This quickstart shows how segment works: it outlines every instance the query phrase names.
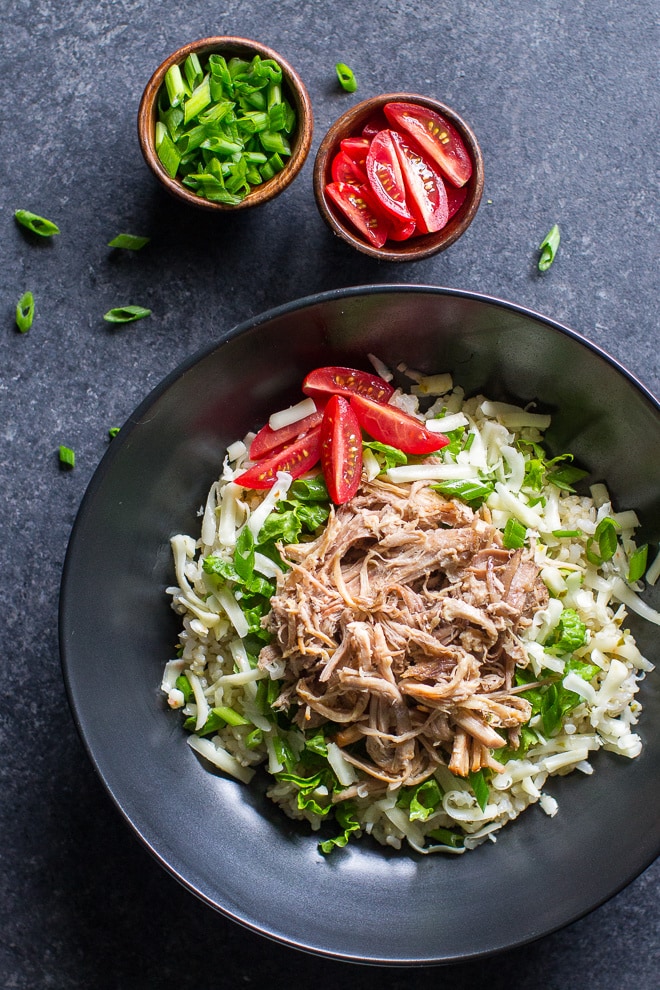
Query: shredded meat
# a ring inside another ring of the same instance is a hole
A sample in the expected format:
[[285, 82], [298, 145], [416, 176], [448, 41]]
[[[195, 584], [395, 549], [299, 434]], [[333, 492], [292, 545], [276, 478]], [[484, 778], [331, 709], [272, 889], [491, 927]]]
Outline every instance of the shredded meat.
[[316, 540], [281, 549], [291, 569], [280, 579], [265, 626], [274, 637], [259, 659], [262, 667], [282, 658], [285, 663], [284, 684], [275, 706], [289, 710], [298, 725], [311, 728], [326, 723], [336, 724], [335, 740], [347, 761], [369, 775], [372, 789], [424, 781], [440, 762], [462, 777], [483, 767], [503, 770], [491, 751], [518, 744], [520, 727], [530, 718], [531, 706], [513, 690], [514, 667], [528, 663], [518, 632], [547, 601], [547, 594], [529, 549], [507, 551], [486, 509], [476, 513], [459, 501], [443, 499], [422, 481], [404, 489], [378, 479], [362, 485], [352, 502], [332, 511], [326, 528]]

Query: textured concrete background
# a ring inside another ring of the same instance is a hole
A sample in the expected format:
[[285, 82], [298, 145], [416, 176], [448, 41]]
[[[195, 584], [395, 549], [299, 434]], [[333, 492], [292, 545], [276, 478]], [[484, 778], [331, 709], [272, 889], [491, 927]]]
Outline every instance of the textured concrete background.
[[[569, 325], [609, 351], [658, 395], [660, 391], [657, 338], [657, 6], [653, 0], [545, 0], [436, 0], [221, 2], [177, 4], [140, 0], [4, 0], [0, 38], [0, 244], [2, 248], [0, 356], [0, 501], [3, 648], [0, 705], [0, 987], [5, 988], [137, 988], [312, 985], [399, 989], [428, 982], [454, 987], [649, 990], [657, 985], [660, 869], [657, 863], [611, 901], [567, 929], [495, 959], [430, 972], [363, 969], [301, 955], [238, 928], [199, 903], [163, 872], [133, 836], [107, 798], [82, 749], [65, 700], [57, 649], [57, 590], [69, 532], [81, 497], [108, 441], [107, 427], [120, 424], [157, 381], [225, 328], [289, 299], [342, 285], [397, 282], [453, 286], [513, 300]], [[308, 86], [317, 119], [312, 156], [292, 187], [262, 210], [210, 221], [162, 196], [140, 156], [134, 123], [140, 94], [153, 69], [174, 47], [217, 32], [253, 37], [271, 45], [296, 66]], [[310, 182], [313, 155], [328, 125], [356, 99], [395, 89], [428, 93], [452, 105], [470, 121], [481, 142], [486, 168], [485, 198], [470, 231], [446, 253], [415, 265], [386, 265], [358, 255], [334, 239], [317, 215]], [[26, 208], [56, 220], [62, 235], [38, 244], [12, 222], [14, 209]], [[101, 318], [107, 308], [130, 302], [153, 308], [151, 318], [114, 331]], [[538, 243], [555, 221], [562, 227], [562, 244], [554, 266], [541, 276], [536, 269]], [[36, 296], [36, 318], [29, 334], [19, 335], [12, 324], [15, 302], [27, 288]], [[119, 230], [152, 236], [143, 253], [116, 255], [105, 245]], [[354, 67], [360, 86], [354, 97], [337, 89], [333, 70], [338, 59]], [[76, 470], [60, 472], [55, 451], [61, 442], [76, 449]]]

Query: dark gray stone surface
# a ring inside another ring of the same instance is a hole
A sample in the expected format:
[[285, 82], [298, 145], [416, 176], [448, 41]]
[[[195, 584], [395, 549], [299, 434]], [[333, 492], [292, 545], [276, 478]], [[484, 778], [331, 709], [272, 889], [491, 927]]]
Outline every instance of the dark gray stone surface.
[[[165, 874], [136, 840], [109, 801], [82, 750], [66, 702], [56, 646], [58, 586], [69, 532], [80, 500], [107, 443], [107, 428], [121, 423], [160, 378], [224, 329], [276, 304], [334, 286], [392, 282], [442, 285], [479, 291], [531, 307], [578, 330], [617, 357], [655, 393], [660, 392], [657, 338], [657, 5], [651, 0], [549, 0], [541, 5], [522, 0], [388, 0], [244, 2], [177, 5], [149, 0], [5, 0], [0, 45], [0, 240], [2, 251], [0, 354], [0, 551], [3, 685], [0, 712], [0, 988], [137, 988], [307, 985], [399, 988], [432, 980], [455, 987], [648, 990], [657, 986], [660, 870], [657, 863], [609, 902], [561, 932], [493, 959], [429, 972], [364, 969], [301, 955], [237, 927], [198, 902]], [[262, 210], [214, 220], [180, 207], [160, 193], [140, 156], [134, 120], [141, 91], [155, 66], [179, 44], [219, 32], [253, 37], [272, 45], [297, 67], [308, 87], [317, 119], [312, 156], [292, 187]], [[327, 126], [356, 99], [395, 89], [428, 93], [452, 105], [470, 121], [481, 142], [486, 168], [485, 199], [469, 232], [444, 254], [419, 264], [387, 265], [358, 255], [331, 236], [316, 212], [311, 185], [312, 157]], [[27, 236], [11, 219], [15, 208], [26, 208], [58, 221], [62, 235], [46, 243]], [[151, 318], [114, 331], [101, 318], [107, 308], [130, 302], [153, 308]], [[536, 269], [537, 245], [555, 221], [562, 227], [562, 244], [555, 265], [542, 276]], [[106, 242], [120, 230], [150, 235], [153, 242], [139, 255], [112, 253]], [[36, 318], [28, 335], [17, 334], [12, 321], [16, 301], [27, 288], [36, 296]], [[360, 86], [354, 97], [339, 91], [333, 73], [338, 59], [354, 67]], [[56, 450], [61, 442], [77, 450], [75, 471], [59, 471]]]

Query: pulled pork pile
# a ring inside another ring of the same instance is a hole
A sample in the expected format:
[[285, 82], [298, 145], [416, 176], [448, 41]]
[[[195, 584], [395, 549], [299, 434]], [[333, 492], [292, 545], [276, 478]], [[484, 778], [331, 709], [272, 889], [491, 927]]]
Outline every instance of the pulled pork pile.
[[484, 767], [504, 769], [489, 751], [518, 744], [519, 727], [529, 719], [532, 706], [513, 689], [515, 664], [527, 665], [526, 654], [517, 634], [548, 598], [529, 550], [506, 550], [485, 506], [476, 513], [459, 501], [443, 499], [423, 481], [404, 488], [377, 479], [363, 485], [351, 502], [332, 512], [324, 532], [312, 542], [287, 546], [282, 552], [291, 569], [280, 580], [266, 624], [274, 639], [260, 654], [260, 667], [284, 659], [283, 688], [275, 707], [295, 711], [295, 722], [306, 729], [328, 722], [337, 724], [334, 738], [346, 760], [369, 776], [366, 790], [421, 783], [441, 762], [460, 777]]

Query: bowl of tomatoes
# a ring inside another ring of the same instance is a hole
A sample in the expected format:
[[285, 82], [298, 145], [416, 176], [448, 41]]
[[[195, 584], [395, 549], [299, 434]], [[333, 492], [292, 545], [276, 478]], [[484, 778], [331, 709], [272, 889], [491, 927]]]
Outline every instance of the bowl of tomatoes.
[[484, 177], [483, 157], [476, 136], [468, 124], [450, 107], [433, 98], [407, 93], [392, 93], [371, 98], [352, 107], [332, 125], [319, 146], [314, 165], [314, 193], [319, 210], [332, 232], [366, 255], [389, 261], [410, 261], [424, 259], [446, 249], [466, 231], [476, 214], [483, 193]]

